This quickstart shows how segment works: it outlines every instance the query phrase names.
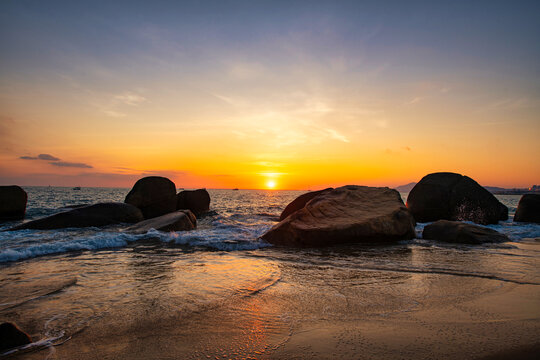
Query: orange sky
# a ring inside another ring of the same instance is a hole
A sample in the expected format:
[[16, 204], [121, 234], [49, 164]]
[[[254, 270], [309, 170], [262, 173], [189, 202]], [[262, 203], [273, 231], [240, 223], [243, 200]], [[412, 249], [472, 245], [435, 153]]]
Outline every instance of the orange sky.
[[[397, 186], [414, 181], [433, 171], [450, 171], [466, 174], [485, 186], [524, 187], [540, 183], [540, 133], [539, 50], [537, 38], [538, 28], [523, 9], [518, 15], [501, 7], [499, 21], [508, 25], [507, 32], [498, 33], [499, 26], [482, 8], [472, 9], [465, 21], [448, 9], [415, 9], [436, 17], [446, 13], [450, 22], [435, 25], [376, 8], [360, 11], [352, 4], [309, 11], [305, 8], [245, 9], [251, 16], [238, 23], [234, 9], [222, 9], [217, 21], [215, 11], [196, 9], [170, 10], [174, 16], [152, 9], [135, 8], [106, 15], [99, 7], [88, 9], [82, 23], [71, 23], [68, 16], [78, 5], [47, 13], [35, 3], [34, 8], [12, 2], [3, 5], [2, 68], [0, 72], [0, 184], [86, 186], [129, 186], [144, 175], [162, 175], [171, 178], [179, 188], [268, 188], [270, 181], [277, 189], [311, 189], [348, 184]], [[451, 19], [469, 24], [460, 28]], [[102, 24], [96, 30], [92, 19]]]

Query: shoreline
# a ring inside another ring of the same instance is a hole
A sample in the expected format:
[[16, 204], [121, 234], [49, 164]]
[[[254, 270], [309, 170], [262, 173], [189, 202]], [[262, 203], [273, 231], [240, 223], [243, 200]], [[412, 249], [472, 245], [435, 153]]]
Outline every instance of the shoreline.
[[[465, 278], [448, 274], [410, 274], [361, 270], [353, 268], [326, 268], [321, 274], [321, 267], [292, 262], [284, 258], [275, 264], [280, 269], [279, 280], [257, 291], [246, 291], [255, 286], [251, 282], [240, 286], [240, 291], [194, 312], [184, 313], [181, 308], [162, 310], [160, 303], [139, 302], [136, 309], [119, 307], [107, 316], [100, 318], [58, 347], [12, 357], [18, 359], [43, 359], [46, 353], [50, 359], [208, 359], [333, 359], [337, 358], [378, 359], [503, 359], [530, 355], [540, 346], [536, 335], [540, 332], [540, 285], [518, 284], [483, 278]], [[261, 253], [273, 261], [277, 251], [269, 250]], [[370, 285], [370, 279], [379, 279], [380, 285]]]

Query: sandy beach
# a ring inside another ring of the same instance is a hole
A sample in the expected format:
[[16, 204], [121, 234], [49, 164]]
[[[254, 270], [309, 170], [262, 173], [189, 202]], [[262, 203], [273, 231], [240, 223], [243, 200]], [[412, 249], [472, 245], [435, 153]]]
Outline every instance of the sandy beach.
[[[299, 254], [278, 249], [264, 249], [233, 256], [236, 260], [230, 266], [241, 264], [266, 272], [267, 276], [247, 277], [239, 280], [227, 296], [206, 303], [189, 313], [182, 304], [165, 302], [162, 296], [145, 296], [125, 306], [112, 305], [107, 315], [95, 320], [92, 325], [81, 329], [62, 345], [32, 353], [24, 353], [14, 357], [24, 359], [232, 359], [497, 359], [526, 358], [538, 350], [538, 334], [540, 330], [540, 290], [537, 258], [514, 261], [497, 265], [508, 270], [520, 263], [519, 273], [507, 278], [491, 279], [466, 273], [451, 274], [403, 269], [374, 270], [353, 260], [358, 253], [347, 254], [349, 250], [332, 250], [321, 253], [306, 252]], [[393, 249], [386, 255], [412, 263], [426, 260], [430, 253], [422, 249]], [[224, 268], [207, 258], [207, 276], [217, 278]], [[536, 240], [516, 245], [522, 250], [538, 251], [540, 247]], [[228, 254], [223, 263], [231, 262]], [[510, 250], [517, 258], [520, 253]]]

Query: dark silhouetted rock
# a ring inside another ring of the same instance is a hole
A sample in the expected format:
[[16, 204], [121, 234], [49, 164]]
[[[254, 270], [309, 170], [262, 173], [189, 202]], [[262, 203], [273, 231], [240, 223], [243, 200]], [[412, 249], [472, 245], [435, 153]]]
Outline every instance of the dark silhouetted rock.
[[197, 190], [184, 190], [177, 194], [177, 202], [176, 206], [177, 210], [186, 209], [190, 210], [197, 216], [209, 211], [210, 201], [210, 196], [206, 189], [199, 189]]
[[32, 342], [30, 336], [20, 329], [13, 323], [6, 322], [1, 324], [0, 325], [0, 351], [2, 351], [28, 344]]
[[508, 218], [508, 209], [488, 191], [471, 178], [455, 173], [434, 173], [426, 176], [412, 189], [408, 196], [407, 205], [417, 222], [426, 222], [435, 221], [440, 219], [470, 221], [482, 224], [493, 224]]
[[347, 243], [374, 242], [385, 242], [413, 238], [415, 234], [415, 223], [413, 217], [404, 205], [398, 192], [388, 188], [381, 188], [349, 185], [322, 192], [306, 203], [304, 207], [291, 214], [270, 229], [261, 239], [270, 243], [279, 245], [308, 247], [325, 246]]
[[163, 215], [172, 212], [176, 210], [176, 188], [174, 182], [164, 177], [152, 176], [143, 178], [137, 181], [125, 199], [125, 203], [133, 205], [139, 208], [142, 212], [145, 219], [147, 219]]
[[454, 243], [479, 244], [489, 242], [504, 242], [509, 241], [507, 236], [489, 228], [457, 221], [440, 220], [425, 226], [423, 232], [423, 239], [436, 240]]
[[126, 231], [132, 232], [138, 234], [145, 233], [152, 229], [163, 231], [183, 231], [192, 230], [196, 228], [197, 221], [195, 215], [189, 210], [180, 210], [157, 217], [142, 221], [126, 229]]
[[285, 207], [283, 211], [280, 216], [279, 221], [283, 220], [291, 214], [303, 208], [307, 202], [323, 192], [330, 190], [333, 188], [328, 188], [321, 190], [308, 192], [299, 196]]
[[540, 223], [540, 194], [524, 194], [521, 198], [518, 205], [514, 218], [514, 222], [525, 222]]
[[132, 205], [123, 203], [100, 203], [78, 208], [72, 210], [59, 213], [43, 218], [21, 224], [9, 230], [34, 229], [53, 229], [73, 227], [89, 227], [93, 226], [97, 227], [102, 226], [120, 223], [137, 223], [144, 219], [141, 210]]
[[7, 220], [16, 220], [23, 219], [25, 214], [27, 201], [27, 193], [19, 186], [14, 185], [12, 186], [0, 186], [0, 221]]

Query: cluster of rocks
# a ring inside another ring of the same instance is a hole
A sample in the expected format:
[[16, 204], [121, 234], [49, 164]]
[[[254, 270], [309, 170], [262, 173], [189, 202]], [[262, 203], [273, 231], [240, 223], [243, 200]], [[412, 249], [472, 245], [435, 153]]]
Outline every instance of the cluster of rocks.
[[[442, 172], [427, 175], [411, 189], [405, 206], [397, 190], [391, 189], [349, 185], [335, 189], [331, 188], [306, 193], [298, 197], [285, 208], [280, 217], [280, 221], [261, 237], [271, 244], [291, 246], [325, 246], [345, 243], [380, 242], [411, 239], [415, 236], [415, 222], [434, 222], [424, 227], [422, 238], [450, 242], [476, 244], [480, 243], [510, 241], [506, 236], [492, 229], [464, 222], [472, 222], [483, 225], [494, 224], [508, 219], [508, 209], [488, 191], [471, 178], [456, 173]], [[526, 194], [521, 199], [513, 221], [533, 222], [540, 223], [540, 194]]]
[[[435, 222], [424, 227], [423, 238], [454, 242], [475, 243], [508, 240], [505, 236], [487, 228], [462, 222], [467, 221], [484, 225], [497, 223], [508, 219], [508, 208], [499, 201], [488, 191], [471, 178], [456, 173], [442, 172], [427, 175], [411, 189], [405, 205], [397, 191], [389, 188], [351, 185], [309, 192], [298, 197], [285, 208], [280, 217], [280, 221], [261, 237], [271, 244], [294, 246], [323, 246], [346, 243], [371, 242], [383, 242], [415, 238], [415, 222]], [[9, 230], [32, 229], [54, 229], [72, 227], [104, 226], [121, 223], [135, 224], [125, 230], [135, 233], [144, 233], [151, 229], [166, 231], [194, 230], [198, 224], [196, 218], [209, 210], [210, 196], [205, 189], [176, 192], [176, 185], [166, 177], [152, 176], [138, 180], [126, 197], [124, 203], [103, 203], [77, 207], [40, 219], [21, 224]], [[17, 186], [0, 186], [0, 220], [15, 220], [24, 218], [27, 199], [26, 191]], [[514, 221], [540, 223], [540, 194], [525, 194], [521, 199], [514, 217]]]
[[[209, 210], [210, 197], [205, 188], [191, 191], [185, 190], [177, 194], [175, 184], [170, 180], [163, 177], [153, 176], [143, 178], [137, 181], [126, 197], [124, 203], [109, 202], [83, 206], [77, 206], [47, 217], [23, 223], [8, 230], [37, 229], [55, 229], [73, 227], [98, 227], [123, 223], [134, 224], [125, 230], [136, 233], [144, 233], [151, 229], [163, 231], [179, 231], [195, 229], [197, 224], [196, 216], [200, 216]], [[6, 220], [23, 219], [26, 207], [27, 195], [23, 189], [17, 186], [1, 186], [0, 191], [0, 219]]]

